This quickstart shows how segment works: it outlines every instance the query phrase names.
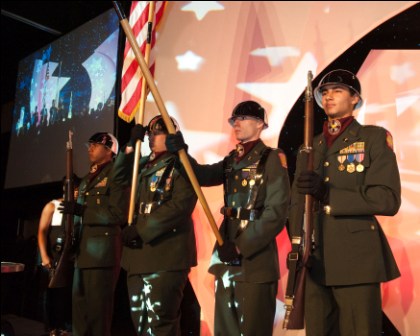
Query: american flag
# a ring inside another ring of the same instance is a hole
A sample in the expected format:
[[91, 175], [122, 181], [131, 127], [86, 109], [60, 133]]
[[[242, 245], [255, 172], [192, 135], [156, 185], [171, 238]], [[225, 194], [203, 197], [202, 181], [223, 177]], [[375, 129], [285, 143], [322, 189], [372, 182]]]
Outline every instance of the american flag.
[[[119, 117], [128, 122], [134, 118], [140, 104], [142, 83], [143, 79], [139, 65], [129, 42], [127, 39], [124, 54], [124, 60], [122, 72], [121, 89], [121, 101], [118, 113]], [[132, 30], [142, 54], [144, 55], [148, 38], [148, 27], [149, 1], [133, 1], [131, 7], [129, 21]], [[163, 15], [166, 1], [157, 1], [155, 7], [155, 15], [153, 25], [149, 39], [151, 47], [150, 58], [148, 63], [151, 74], [154, 75], [155, 61], [153, 53], [153, 48], [155, 44], [156, 36], [156, 29]]]

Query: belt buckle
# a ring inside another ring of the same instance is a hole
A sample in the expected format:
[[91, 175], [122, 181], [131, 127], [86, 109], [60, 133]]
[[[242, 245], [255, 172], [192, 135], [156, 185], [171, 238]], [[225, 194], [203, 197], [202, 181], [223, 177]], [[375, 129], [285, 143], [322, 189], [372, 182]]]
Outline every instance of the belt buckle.
[[143, 214], [143, 207], [145, 203], [144, 202], [140, 202], [139, 207], [139, 214]]
[[145, 212], [143, 213], [147, 214], [150, 214], [151, 212], [153, 203], [149, 203], [145, 204]]

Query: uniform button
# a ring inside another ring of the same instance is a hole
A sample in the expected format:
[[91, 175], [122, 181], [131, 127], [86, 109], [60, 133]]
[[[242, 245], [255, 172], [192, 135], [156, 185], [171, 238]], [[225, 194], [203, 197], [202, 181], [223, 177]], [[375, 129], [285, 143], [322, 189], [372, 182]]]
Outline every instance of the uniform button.
[[89, 192], [86, 192], [87, 197], [89, 194]]
[[233, 190], [236, 194], [237, 190], [235, 187]]
[[107, 232], [105, 232], [105, 235], [108, 236], [110, 234]]
[[370, 230], [375, 230], [375, 226], [372, 224], [370, 228], [372, 229]]
[[331, 212], [331, 207], [329, 205], [325, 205], [327, 206], [324, 206], [324, 210], [327, 215], [329, 215]]
[[327, 160], [325, 163], [324, 161], [324, 166], [327, 167], [329, 166], [329, 162]]
[[174, 228], [173, 231], [174, 232], [178, 231]]
[[330, 178], [329, 177], [325, 177], [324, 180], [325, 182], [329, 182]]
[[238, 180], [239, 179], [238, 175], [235, 175], [235, 180]]
[[236, 202], [234, 200], [232, 203], [232, 206], [235, 206]]

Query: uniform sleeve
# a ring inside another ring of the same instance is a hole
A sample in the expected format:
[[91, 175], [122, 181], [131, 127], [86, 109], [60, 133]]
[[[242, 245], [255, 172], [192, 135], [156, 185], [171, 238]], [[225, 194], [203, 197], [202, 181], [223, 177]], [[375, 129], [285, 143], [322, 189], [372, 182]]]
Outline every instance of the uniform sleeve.
[[186, 230], [190, 230], [191, 222], [191, 216], [196, 204], [197, 198], [195, 191], [189, 181], [183, 176], [179, 172], [175, 171], [173, 175], [173, 188], [171, 198], [158, 207], [149, 215], [140, 217], [137, 226], [138, 231], [142, 239], [145, 243], [149, 243], [154, 240], [164, 235], [173, 231]]
[[134, 152], [129, 154], [125, 154], [122, 150], [117, 156], [113, 166], [112, 173], [112, 179], [117, 183], [123, 185], [129, 185], [131, 182], [131, 178], [133, 171], [134, 156]]
[[240, 250], [242, 255], [247, 258], [265, 248], [276, 239], [276, 237], [284, 227], [287, 219], [290, 194], [290, 188], [287, 170], [282, 164], [282, 153], [277, 150], [271, 152], [267, 160], [263, 178], [263, 182], [264, 188], [260, 188], [255, 208], [262, 208], [262, 213], [258, 220], [250, 221], [247, 227], [239, 236], [234, 242]]
[[345, 188], [339, 188], [331, 187], [329, 198], [330, 214], [335, 216], [354, 215], [377, 215], [392, 216], [397, 213], [401, 204], [401, 192], [400, 177], [395, 154], [392, 149], [389, 143], [390, 134], [384, 129], [374, 127], [364, 131], [372, 133], [369, 138], [370, 143], [369, 150], [365, 155], [368, 155], [369, 166], [365, 170], [364, 180], [362, 184], [351, 185]]
[[193, 158], [189, 155], [190, 162], [198, 181], [199, 185], [206, 187], [219, 185], [223, 183], [223, 161], [218, 162], [213, 164], [200, 164]]

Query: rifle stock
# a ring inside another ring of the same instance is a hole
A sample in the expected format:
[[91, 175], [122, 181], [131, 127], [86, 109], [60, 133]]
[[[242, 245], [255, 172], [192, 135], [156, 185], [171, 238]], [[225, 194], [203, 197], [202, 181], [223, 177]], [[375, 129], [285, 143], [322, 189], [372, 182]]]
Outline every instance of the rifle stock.
[[[63, 249], [58, 260], [55, 265], [52, 265], [52, 269], [50, 273], [50, 281], [48, 287], [53, 288], [67, 287], [71, 284], [72, 280], [74, 263], [73, 258], [73, 241], [72, 237], [74, 222], [74, 216], [70, 214], [66, 214], [66, 217], [64, 223], [65, 230], [64, 235], [64, 242]], [[74, 201], [74, 191], [73, 168], [72, 135], [73, 133], [69, 131], [69, 140], [66, 144], [66, 172], [65, 195], [65, 201], [69, 202]]]
[[[304, 328], [304, 307], [305, 287], [308, 262], [311, 253], [313, 224], [313, 196], [306, 194], [304, 200], [304, 211], [303, 216], [299, 216], [299, 224], [303, 229], [302, 237], [294, 237], [298, 244], [291, 243], [295, 246], [297, 258], [293, 259], [288, 258], [296, 263], [293, 268], [289, 268], [289, 273], [285, 303], [286, 312], [283, 324], [283, 328], [292, 330]], [[313, 152], [312, 148], [313, 138], [313, 103], [312, 80], [312, 74], [309, 70], [307, 87], [305, 95], [305, 113], [304, 136], [304, 144], [301, 150], [305, 160], [306, 170], [313, 171]], [[299, 248], [296, 247], [299, 243]], [[301, 221], [303, 218], [303, 224]]]

